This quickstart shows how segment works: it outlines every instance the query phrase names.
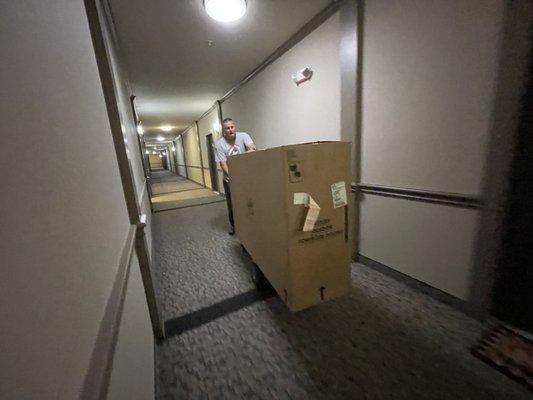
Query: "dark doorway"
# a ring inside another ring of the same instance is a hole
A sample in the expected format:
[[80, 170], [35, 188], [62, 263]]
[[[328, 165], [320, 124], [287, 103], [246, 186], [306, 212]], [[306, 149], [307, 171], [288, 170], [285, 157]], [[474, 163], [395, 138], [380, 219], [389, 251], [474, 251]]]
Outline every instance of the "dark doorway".
[[163, 169], [167, 170], [171, 170], [170, 169], [167, 162], [167, 157], [161, 153], [160, 154], [160, 155], [162, 163]]
[[497, 317], [521, 329], [533, 332], [533, 134], [533, 59], [530, 53], [529, 72], [529, 80], [526, 91], [522, 99], [522, 107], [514, 156], [503, 235], [502, 251], [498, 266], [494, 291], [492, 310]]
[[206, 141], [208, 153], [209, 167], [211, 179], [212, 190], [219, 192], [218, 183], [217, 165], [215, 160], [214, 151], [214, 147], [213, 134], [211, 133], [206, 136]]

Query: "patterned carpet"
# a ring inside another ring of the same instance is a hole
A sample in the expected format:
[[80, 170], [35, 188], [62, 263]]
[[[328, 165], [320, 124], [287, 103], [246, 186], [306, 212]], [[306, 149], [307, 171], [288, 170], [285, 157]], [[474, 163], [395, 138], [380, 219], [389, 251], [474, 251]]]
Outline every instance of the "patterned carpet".
[[189, 180], [184, 177], [179, 176], [167, 170], [160, 171], [152, 171], [150, 180], [152, 192], [153, 195], [156, 196], [168, 193], [185, 191], [193, 189], [202, 189], [203, 186], [195, 182]]
[[470, 355], [469, 350], [487, 326], [362, 264], [352, 264], [352, 288], [348, 295], [295, 314], [291, 313], [277, 297], [262, 299], [246, 297], [254, 288], [249, 278], [250, 260], [241, 252], [238, 240], [226, 234], [228, 226], [225, 203], [217, 203], [154, 214], [153, 221], [157, 276], [162, 298], [163, 316], [168, 321], [194, 321], [189, 316], [200, 315], [213, 317], [170, 336], [166, 341], [156, 345], [156, 387], [158, 399], [523, 399], [532, 397], [526, 389]]
[[169, 171], [166, 170], [162, 171], [153, 171], [150, 182], [153, 196], [151, 199], [154, 212], [158, 212], [176, 209], [199, 205], [225, 201], [224, 197], [214, 192], [213, 191], [183, 177], [176, 175]]

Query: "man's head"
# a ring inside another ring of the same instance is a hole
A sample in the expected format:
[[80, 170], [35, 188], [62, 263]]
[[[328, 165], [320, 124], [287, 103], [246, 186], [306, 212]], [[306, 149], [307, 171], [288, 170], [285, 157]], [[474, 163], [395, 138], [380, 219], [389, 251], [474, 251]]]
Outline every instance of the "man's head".
[[230, 118], [225, 118], [222, 123], [222, 127], [223, 135], [225, 139], [231, 142], [235, 140], [236, 136], [236, 127], [234, 121]]

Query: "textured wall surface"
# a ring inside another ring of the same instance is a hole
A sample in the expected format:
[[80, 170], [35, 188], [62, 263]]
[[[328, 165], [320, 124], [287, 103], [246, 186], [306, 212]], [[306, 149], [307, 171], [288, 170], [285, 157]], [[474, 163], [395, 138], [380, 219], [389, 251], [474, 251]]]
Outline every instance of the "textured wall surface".
[[[237, 121], [238, 129], [249, 133], [259, 148], [267, 148], [288, 144], [322, 140], [340, 140], [340, 73], [339, 50], [339, 16], [337, 12], [314, 31], [258, 75], [222, 104], [223, 118], [231, 117]], [[292, 73], [309, 66], [314, 72], [312, 79], [297, 86], [291, 79]]]
[[[0, 98], [2, 147], [11, 149], [2, 159], [10, 169], [17, 164], [16, 173], [7, 174], [3, 181], [2, 208], [10, 211], [4, 213], [0, 229], [3, 278], [0, 283], [0, 315], [3, 321], [0, 342], [1, 399], [76, 399], [85, 375], [128, 232], [129, 222], [103, 94], [83, 3], [57, 0], [52, 2], [3, 2], [0, 11], [1, 48], [7, 62], [0, 65], [3, 94]], [[20, 163], [21, 155], [32, 154], [32, 163]]]
[[[372, 1], [365, 4], [362, 62], [362, 96], [361, 179], [362, 183], [434, 191], [480, 195], [493, 108], [502, 28], [503, 2], [499, 0], [458, 2], [434, 1]], [[360, 253], [462, 299], [468, 299], [478, 216], [478, 212], [458, 208], [365, 195], [361, 204], [361, 230]]]

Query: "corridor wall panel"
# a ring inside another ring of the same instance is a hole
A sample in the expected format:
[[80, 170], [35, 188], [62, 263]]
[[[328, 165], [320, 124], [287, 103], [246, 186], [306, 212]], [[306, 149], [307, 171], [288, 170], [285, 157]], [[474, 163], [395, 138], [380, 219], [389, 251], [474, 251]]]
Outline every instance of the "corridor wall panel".
[[[144, 291], [139, 264], [136, 254], [134, 252], [130, 267], [130, 275], [124, 301], [124, 305], [113, 364], [113, 370], [111, 374], [110, 384], [107, 398], [116, 400], [145, 399], [151, 399], [155, 398], [154, 387], [154, 370], [153, 366], [154, 352], [154, 346], [145, 346], [145, 343], [153, 343], [153, 338], [147, 304], [144, 295]], [[130, 334], [135, 331], [135, 335]]]
[[159, 170], [163, 169], [162, 158], [157, 154], [149, 154], [148, 160], [149, 159], [150, 168], [153, 170]]
[[203, 180], [202, 167], [198, 137], [195, 125], [193, 125], [189, 130], [182, 134], [183, 141], [183, 145], [187, 167], [187, 171], [189, 179], [203, 185], [204, 181]]
[[[105, 41], [110, 64], [118, 110], [129, 166], [131, 170], [140, 213], [147, 215], [151, 213], [149, 202], [143, 200], [144, 193], [147, 185], [142, 157], [144, 157], [143, 150], [139, 143], [137, 127], [135, 123], [135, 119], [131, 102], [132, 93], [128, 75], [122, 62], [118, 46], [114, 39], [115, 35], [112, 33], [112, 29], [109, 25], [108, 19], [102, 17], [101, 24], [103, 37]], [[151, 243], [151, 222], [148, 218], [144, 230], [148, 239], [148, 250], [150, 258], [153, 255]]]
[[[208, 151], [212, 151], [207, 148], [206, 136], [212, 132], [214, 144], [221, 136], [221, 127], [218, 115], [218, 109], [216, 106], [215, 108], [198, 121], [199, 134], [202, 154], [203, 168], [206, 186], [211, 189], [212, 189], [210, 169], [209, 168], [209, 164]], [[222, 175], [222, 170], [217, 163], [217, 168], [218, 174]]]
[[106, 26], [103, 26], [104, 31], [104, 38], [108, 47], [108, 52], [114, 77], [115, 91], [123, 136], [127, 151], [128, 160], [132, 171], [137, 198], [140, 198], [145, 182], [145, 176], [141, 156], [141, 151], [139, 147], [138, 134], [130, 99], [132, 93], [129, 84], [128, 77], [123, 66], [120, 61], [120, 55], [112, 38], [112, 34], [108, 31]]
[[178, 174], [183, 177], [186, 177], [186, 171], [184, 154], [183, 143], [181, 136], [178, 136], [174, 142], [174, 144], [176, 148], [176, 155], [178, 167]]
[[[315, 30], [241, 88], [222, 104], [223, 118], [232, 117], [237, 123], [238, 130], [248, 132], [260, 149], [295, 143], [323, 140], [340, 140], [340, 92], [339, 17], [338, 11]], [[305, 67], [311, 68], [314, 73], [312, 79], [298, 86], [291, 80], [291, 74]]]
[[[362, 89], [361, 182], [366, 184], [476, 195], [480, 195], [494, 99], [502, 26], [503, 0], [477, 0], [465, 2], [429, 1], [378, 1], [365, 2], [362, 65]], [[472, 270], [478, 211], [364, 194], [361, 204], [360, 253], [462, 299], [467, 299]]]
[[364, 194], [361, 198], [361, 253], [365, 256], [389, 266], [393, 266], [401, 272], [462, 299], [466, 300], [468, 295], [469, 272], [478, 218], [478, 212], [473, 210], [412, 201]]
[[[114, 283], [130, 226], [103, 92], [83, 2], [55, 0], [49, 1], [2, 2], [0, 16], [1, 35], [0, 48], [7, 62], [0, 63], [0, 77], [3, 94], [0, 98], [0, 123], [2, 147], [9, 150], [2, 159], [5, 167], [17, 164], [16, 171], [5, 176], [2, 183], [2, 208], [9, 211], [4, 213], [1, 226], [2, 279], [0, 283], [0, 313], [3, 323], [0, 332], [0, 399], [75, 399], [79, 397], [90, 363], [106, 306]], [[137, 343], [143, 352], [150, 351], [153, 342], [139, 337]], [[32, 164], [18, 162], [22, 154], [32, 154]], [[144, 360], [153, 369], [153, 358], [148, 354]], [[150, 323], [145, 314], [139, 316], [141, 324]], [[135, 337], [137, 332], [124, 332]], [[34, 140], [37, 131], [40, 139]]]
[[362, 157], [361, 180], [366, 183], [458, 193], [477, 194], [481, 193], [481, 184], [496, 84], [496, 78], [503, 13], [503, 0], [475, 0], [460, 2], [435, 0], [395, 1], [377, 0], [365, 5], [363, 69]]

